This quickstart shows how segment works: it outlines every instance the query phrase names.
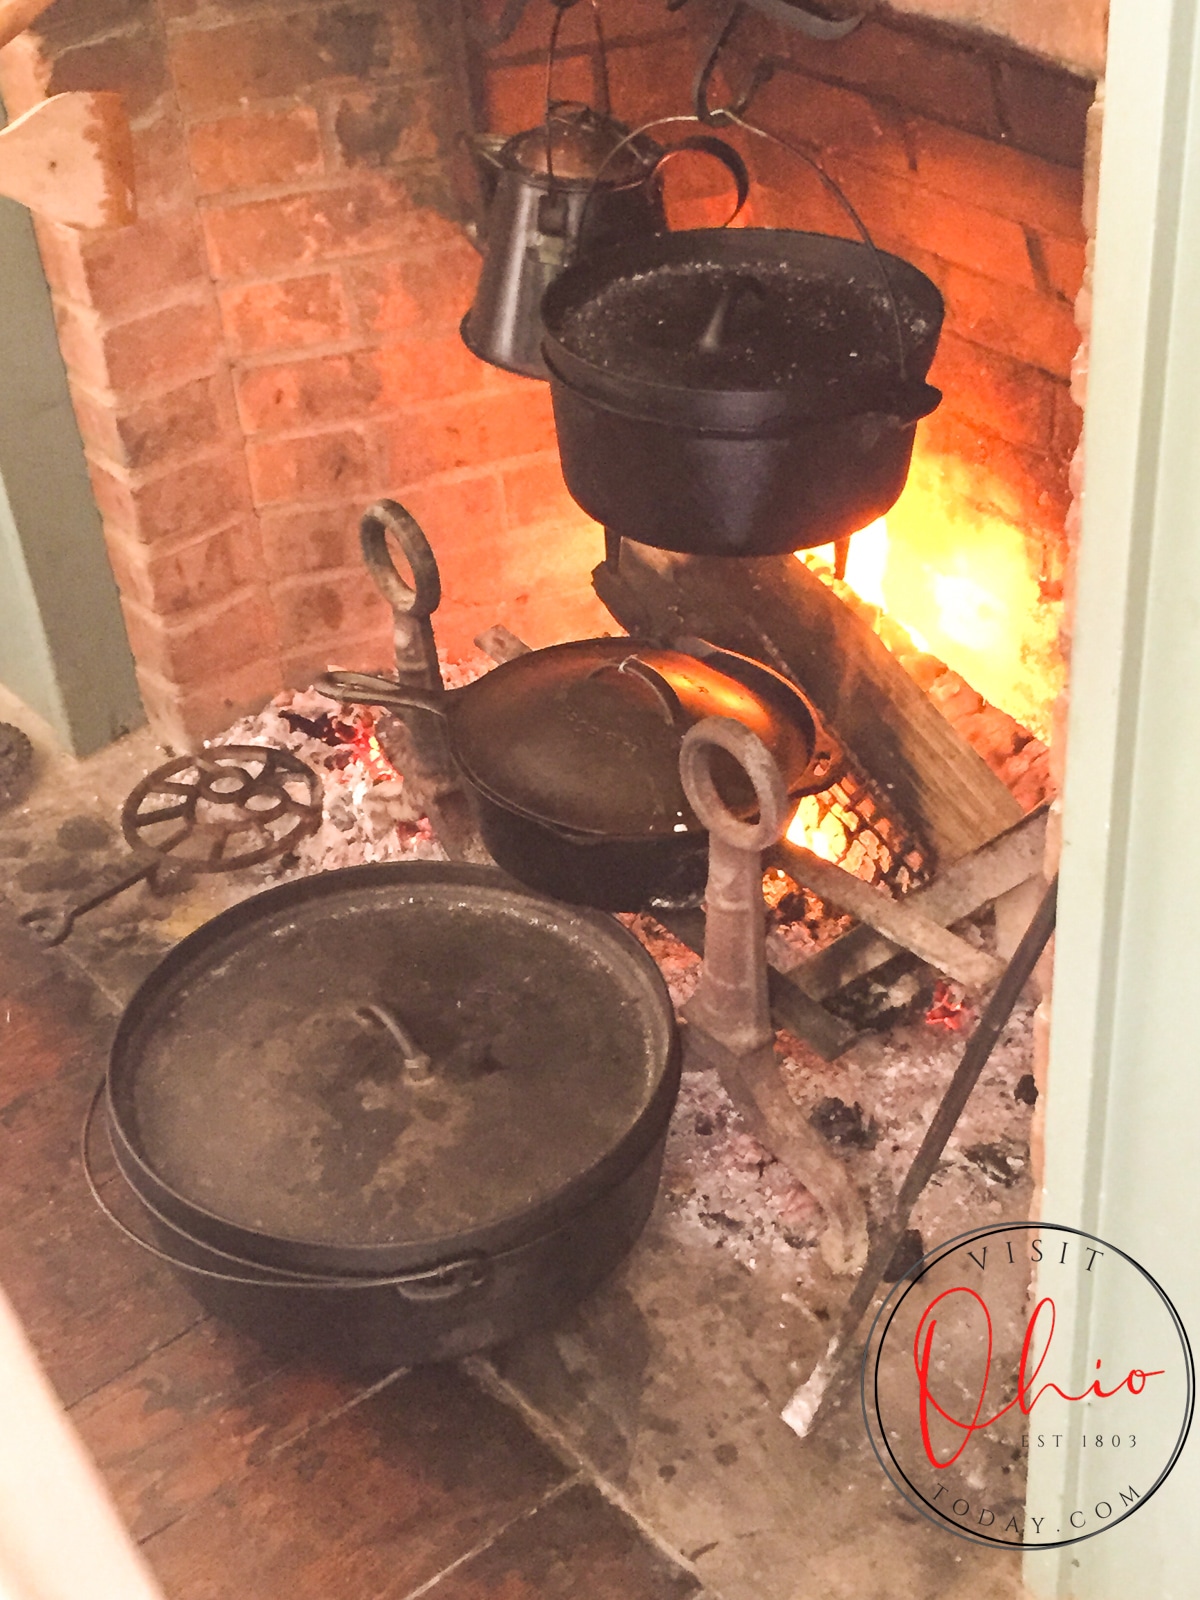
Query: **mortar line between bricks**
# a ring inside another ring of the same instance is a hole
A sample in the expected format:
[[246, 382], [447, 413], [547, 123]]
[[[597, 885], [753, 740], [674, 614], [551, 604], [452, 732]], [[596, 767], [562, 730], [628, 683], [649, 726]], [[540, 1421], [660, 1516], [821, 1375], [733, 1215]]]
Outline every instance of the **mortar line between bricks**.
[[54, 289], [51, 295], [73, 314], [79, 314], [96, 325], [96, 331], [103, 336], [171, 310], [192, 305], [205, 305], [214, 302], [213, 281], [210, 275], [190, 277], [183, 283], [157, 294], [149, 294], [138, 298], [136, 305], [114, 314], [101, 311], [95, 304], [74, 299], [64, 292]]
[[[262, 113], [273, 114], [280, 111], [294, 111], [300, 106], [315, 109], [312, 101], [298, 96], [343, 94], [351, 90], [402, 87], [433, 87], [450, 84], [450, 75], [440, 67], [423, 68], [413, 67], [365, 79], [352, 74], [326, 78], [304, 84], [292, 95], [267, 95], [244, 103], [237, 98], [203, 110], [181, 112], [186, 129], [208, 126], [232, 118], [256, 118]], [[215, 28], [188, 28], [188, 32], [213, 32]], [[273, 6], [264, 16], [276, 17], [281, 13]], [[238, 25], [245, 19], [239, 14]]]
[[420, 1600], [438, 1585], [442, 1580], [473, 1559], [491, 1548], [513, 1528], [533, 1518], [569, 1490], [584, 1481], [584, 1473], [576, 1471], [546, 1492], [532, 1505], [506, 1521], [489, 1536], [451, 1562], [439, 1572], [399, 1599], [402, 1600]]
[[[105, 519], [105, 533], [125, 551], [135, 557], [166, 558], [177, 555], [184, 555], [208, 541], [238, 529], [254, 514], [251, 507], [242, 512], [207, 526], [199, 532], [178, 537], [169, 535], [144, 540], [115, 519]], [[189, 458], [178, 464], [182, 467], [192, 464]]]
[[[484, 1390], [519, 1413], [533, 1432], [587, 1478], [606, 1500], [633, 1522], [647, 1540], [675, 1565], [695, 1578], [703, 1586], [703, 1580], [694, 1564], [653, 1526], [633, 1505], [624, 1493], [611, 1482], [545, 1413], [538, 1408], [513, 1384], [501, 1376], [487, 1356], [470, 1356], [460, 1364]], [[722, 1600], [717, 1593], [705, 1587], [705, 1600]]]
[[[235, 380], [243, 373], [256, 372], [275, 366], [301, 366], [306, 362], [342, 356], [371, 355], [394, 350], [407, 350], [445, 341], [443, 336], [433, 339], [410, 333], [390, 337], [386, 334], [373, 333], [356, 338], [322, 342], [291, 349], [281, 347], [275, 351], [230, 358]], [[480, 393], [511, 393], [510, 375], [490, 367], [471, 388], [460, 391], [465, 395]]]
[[[225, 440], [216, 445], [204, 447], [167, 464], [146, 470], [125, 467], [104, 457], [96, 449], [85, 446], [85, 458], [100, 467], [125, 487], [137, 491], [155, 484], [188, 467], [199, 466], [223, 460], [240, 453]], [[239, 520], [234, 516], [228, 520]]]
[[[623, 34], [611, 38], [605, 35], [605, 51], [642, 48], [666, 42], [690, 40], [690, 30], [685, 26], [676, 26], [645, 34]], [[544, 47], [539, 50], [525, 50], [508, 55], [496, 53], [479, 52], [485, 57], [483, 64], [487, 71], [534, 66], [545, 67], [546, 55]], [[587, 60], [595, 54], [595, 42], [582, 41], [560, 46], [556, 52], [556, 60]]]
[[[436, 177], [442, 175], [442, 166], [436, 157], [413, 156], [386, 167], [371, 168], [349, 167], [289, 179], [286, 183], [259, 186], [255, 188], [208, 195], [196, 195], [196, 207], [201, 216], [211, 210], [235, 209], [274, 200], [284, 200], [325, 193], [336, 194], [350, 188], [375, 188], [380, 178], [400, 179], [411, 173]], [[321, 260], [329, 258], [323, 254]]]
[[[470, 241], [465, 233], [458, 229], [453, 240], [421, 244], [406, 248], [396, 243], [377, 247], [352, 256], [322, 258], [299, 265], [291, 264], [275, 270], [239, 276], [230, 276], [215, 280], [219, 293], [329, 274], [348, 266], [402, 265], [428, 263]], [[470, 245], [476, 257], [481, 257], [478, 248]], [[213, 196], [209, 200], [217, 201], [221, 197]], [[233, 191], [239, 195], [247, 191]]]

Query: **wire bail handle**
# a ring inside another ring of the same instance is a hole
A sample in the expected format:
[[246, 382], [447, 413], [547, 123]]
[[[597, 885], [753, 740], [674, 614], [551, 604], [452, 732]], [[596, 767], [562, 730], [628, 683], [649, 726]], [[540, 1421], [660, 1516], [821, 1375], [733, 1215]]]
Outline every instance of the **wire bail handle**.
[[[551, 0], [555, 13], [548, 44], [544, 120], [546, 155], [546, 174], [552, 193], [554, 188], [553, 149], [552, 128], [556, 112], [568, 106], [580, 106], [582, 102], [553, 99], [553, 77], [559, 37], [564, 16], [580, 0]], [[600, 116], [611, 119], [611, 93], [606, 44], [598, 0], [589, 0], [596, 39], [596, 58], [599, 64]]]

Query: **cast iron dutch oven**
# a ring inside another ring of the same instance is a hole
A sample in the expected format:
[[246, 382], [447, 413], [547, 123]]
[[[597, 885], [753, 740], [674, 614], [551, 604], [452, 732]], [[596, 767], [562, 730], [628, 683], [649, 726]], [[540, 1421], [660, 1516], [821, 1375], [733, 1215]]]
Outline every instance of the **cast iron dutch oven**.
[[[732, 717], [760, 736], [782, 771], [791, 799], [823, 790], [835, 779], [835, 750], [804, 696], [782, 676], [746, 657], [692, 640], [694, 654], [624, 637], [571, 641], [517, 656], [461, 689], [433, 694], [400, 686], [394, 680], [339, 671], [316, 680], [316, 689], [335, 698], [402, 711], [415, 707], [445, 716], [454, 759], [469, 789], [484, 844], [498, 864], [526, 885], [571, 902], [624, 912], [694, 902], [703, 892], [707, 866], [707, 836], [687, 800], [679, 775], [679, 750], [687, 729], [708, 715]], [[756, 809], [753, 789], [732, 759], [716, 773], [725, 799], [742, 816]]]
[[936, 350], [945, 306], [935, 285], [911, 264], [858, 241], [789, 230], [746, 228], [663, 233], [580, 259], [560, 275], [543, 297], [544, 345], [564, 477], [576, 502], [612, 532], [662, 549], [721, 556], [777, 554], [845, 537], [887, 511], [906, 482], [917, 421], [937, 407], [941, 394], [924, 381]]
[[[175, 948], [142, 985], [123, 1016], [112, 1049], [105, 1100], [115, 1159], [159, 1242], [139, 1241], [183, 1269], [201, 1300], [273, 1345], [315, 1349], [347, 1365], [372, 1369], [453, 1357], [552, 1323], [619, 1263], [641, 1231], [657, 1190], [665, 1133], [679, 1084], [679, 1048], [671, 1003], [655, 964], [614, 919], [533, 895], [491, 869], [422, 862], [350, 868], [273, 888], [218, 916]], [[93, 1191], [112, 1217], [112, 1189]]]

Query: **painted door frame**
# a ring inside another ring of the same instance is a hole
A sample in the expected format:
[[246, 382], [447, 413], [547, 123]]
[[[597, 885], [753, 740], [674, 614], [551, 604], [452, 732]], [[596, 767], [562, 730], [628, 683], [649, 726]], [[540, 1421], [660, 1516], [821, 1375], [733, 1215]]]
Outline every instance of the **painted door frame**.
[[[1097, 1233], [1133, 1256], [1163, 1284], [1193, 1336], [1200, 1335], [1200, 1058], [1190, 996], [1200, 990], [1200, 857], [1187, 826], [1200, 791], [1200, 38], [1196, 0], [1112, 0], [1101, 164], [1085, 450], [1083, 521], [1074, 618], [1059, 914], [1048, 1083], [1043, 1218]], [[1098, 1600], [1193, 1600], [1200, 1580], [1200, 1447], [1192, 1440], [1163, 1488], [1138, 1514], [1094, 1539], [1025, 1561], [1025, 1581], [1034, 1595]], [[1036, 1470], [1039, 1494], [1055, 1493], [1060, 1508], [1086, 1503], [1095, 1454]], [[1100, 1300], [1079, 1320], [1077, 1352], [1099, 1348], [1116, 1312]]]

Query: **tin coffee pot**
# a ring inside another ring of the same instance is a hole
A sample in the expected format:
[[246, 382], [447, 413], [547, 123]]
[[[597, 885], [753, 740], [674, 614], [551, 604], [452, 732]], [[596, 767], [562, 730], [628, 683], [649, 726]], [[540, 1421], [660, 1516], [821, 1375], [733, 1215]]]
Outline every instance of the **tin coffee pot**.
[[460, 326], [463, 340], [474, 354], [494, 365], [540, 379], [548, 376], [540, 350], [543, 332], [540, 314], [541, 295], [562, 269], [580, 255], [667, 229], [660, 172], [665, 161], [682, 149], [699, 149], [719, 159], [736, 179], [739, 210], [750, 189], [747, 171], [737, 151], [711, 135], [700, 133], [666, 149], [642, 133], [634, 133], [610, 114], [607, 66], [597, 17], [600, 108], [550, 97], [560, 9], [550, 40], [545, 118], [541, 124], [508, 138], [479, 134], [471, 144], [484, 202], [484, 218], [480, 233], [484, 260], [473, 303]]

